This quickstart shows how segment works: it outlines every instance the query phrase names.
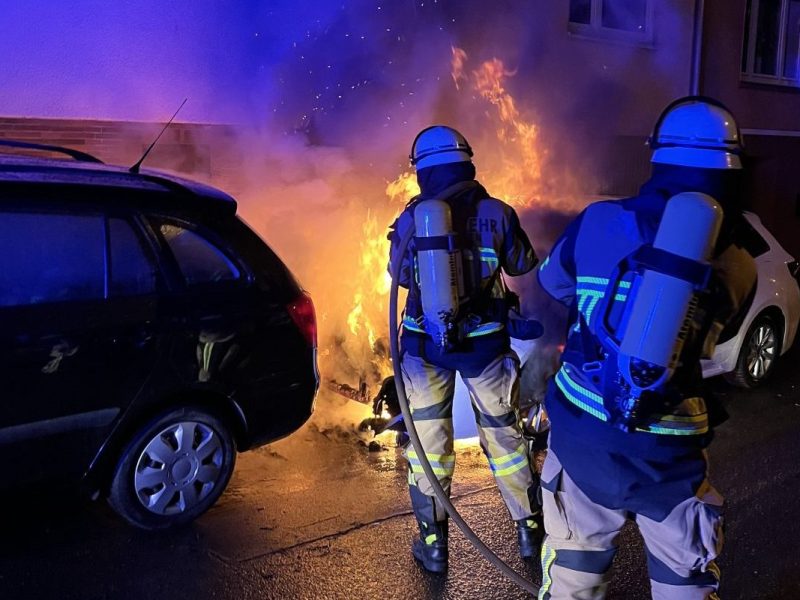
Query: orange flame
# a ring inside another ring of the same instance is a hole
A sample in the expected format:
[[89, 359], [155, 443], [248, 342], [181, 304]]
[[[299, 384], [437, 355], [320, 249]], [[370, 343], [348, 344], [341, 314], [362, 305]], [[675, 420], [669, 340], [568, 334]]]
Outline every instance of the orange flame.
[[370, 317], [371, 310], [366, 310], [364, 306], [377, 308], [386, 303], [379, 300], [388, 294], [390, 283], [387, 277], [376, 277], [375, 275], [386, 271], [386, 263], [389, 252], [389, 242], [385, 235], [378, 232], [379, 227], [377, 218], [369, 210], [362, 230], [364, 241], [360, 244], [361, 252], [359, 259], [361, 278], [356, 290], [354, 300], [354, 306], [348, 316], [348, 325], [352, 334], [357, 337], [363, 332], [367, 334], [370, 346], [374, 346], [378, 337], [377, 331], [383, 329], [382, 325], [377, 325], [374, 319]]
[[463, 49], [452, 47], [452, 74], [457, 86], [459, 81], [469, 81], [476, 92], [496, 109], [493, 113], [487, 113], [494, 123], [497, 143], [493, 148], [484, 148], [483, 153], [498, 157], [487, 171], [485, 178], [488, 189], [495, 195], [515, 206], [528, 207], [542, 194], [542, 161], [548, 154], [538, 141], [539, 129], [535, 123], [526, 121], [517, 107], [515, 100], [505, 86], [505, 80], [515, 75], [515, 71], [507, 70], [502, 60], [495, 58], [484, 62], [468, 76], [464, 73], [468, 56]]
[[393, 202], [399, 201], [407, 204], [411, 198], [421, 193], [414, 173], [406, 172], [401, 174], [398, 178], [393, 181], [388, 183], [386, 189], [386, 193]]
[[[486, 61], [473, 71], [467, 72], [468, 56], [463, 49], [452, 47], [452, 77], [456, 88], [460, 90], [469, 86], [493, 109], [486, 113], [496, 134], [492, 140], [483, 140], [480, 157], [482, 172], [481, 177], [492, 194], [516, 206], [526, 207], [531, 205], [542, 192], [542, 159], [546, 154], [539, 144], [537, 127], [534, 123], [526, 121], [506, 87], [506, 80], [514, 75], [498, 58]], [[386, 352], [379, 352], [377, 346], [386, 335], [388, 296], [391, 282], [386, 269], [390, 244], [384, 228], [396, 218], [402, 208], [419, 190], [414, 172], [405, 172], [387, 184], [385, 191], [389, 201], [385, 211], [378, 209], [368, 211], [361, 232], [364, 240], [360, 243], [359, 274], [347, 322], [352, 338], [349, 342], [361, 348], [368, 342], [365, 358], [372, 362], [373, 371], [383, 378], [392, 371]]]
[[467, 55], [464, 50], [456, 47], [451, 47], [452, 51], [451, 70], [451, 75], [454, 81], [456, 89], [460, 89], [460, 82], [466, 82], [468, 78], [464, 74], [464, 66], [467, 60]]
[[[375, 353], [380, 340], [386, 336], [386, 318], [391, 280], [387, 267], [390, 246], [385, 227], [398, 216], [401, 209], [411, 198], [419, 193], [419, 188], [413, 173], [407, 172], [387, 184], [386, 193], [390, 200], [392, 213], [383, 219], [370, 209], [362, 226], [359, 261], [359, 277], [353, 299], [353, 305], [347, 317], [348, 328], [353, 337], [353, 343], [357, 345], [362, 337], [368, 342], [370, 351]], [[386, 353], [378, 353], [370, 357], [377, 375], [382, 378], [390, 373], [391, 367]], [[378, 382], [370, 380], [370, 385]]]

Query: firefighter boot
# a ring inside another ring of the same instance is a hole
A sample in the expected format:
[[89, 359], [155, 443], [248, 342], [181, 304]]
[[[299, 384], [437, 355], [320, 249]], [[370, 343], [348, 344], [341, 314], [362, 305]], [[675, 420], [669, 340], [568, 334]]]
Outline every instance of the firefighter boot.
[[524, 559], [532, 559], [538, 557], [541, 544], [544, 535], [543, 520], [542, 512], [540, 512], [528, 518], [516, 521], [517, 533], [520, 555]]
[[444, 522], [429, 524], [419, 521], [420, 537], [414, 540], [412, 546], [412, 553], [415, 559], [421, 562], [424, 568], [428, 571], [441, 574], [447, 570], [448, 558], [448, 523]]

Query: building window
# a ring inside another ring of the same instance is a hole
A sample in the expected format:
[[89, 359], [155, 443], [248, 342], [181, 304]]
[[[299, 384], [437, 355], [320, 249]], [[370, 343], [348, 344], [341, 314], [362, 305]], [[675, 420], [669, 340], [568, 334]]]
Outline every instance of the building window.
[[742, 67], [742, 79], [754, 82], [796, 86], [800, 85], [800, 0], [749, 0], [747, 8]]
[[608, 39], [650, 44], [653, 39], [653, 0], [570, 0], [569, 7], [569, 31], [579, 36]]

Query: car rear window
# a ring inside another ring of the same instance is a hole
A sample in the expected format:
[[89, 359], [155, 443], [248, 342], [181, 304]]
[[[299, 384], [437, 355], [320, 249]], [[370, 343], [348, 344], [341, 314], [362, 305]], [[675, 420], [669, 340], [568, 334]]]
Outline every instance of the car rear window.
[[287, 266], [261, 237], [237, 216], [217, 224], [218, 230], [233, 246], [239, 255], [245, 259], [251, 268], [257, 275], [257, 279], [261, 287], [280, 301], [287, 302], [295, 299], [299, 293], [301, 288], [295, 277]]
[[234, 263], [222, 251], [209, 241], [197, 233], [173, 223], [160, 223], [159, 229], [175, 258], [187, 285], [194, 285], [237, 280], [241, 275], [240, 271]]
[[0, 213], [0, 306], [13, 306], [103, 298], [105, 293], [105, 229], [103, 216], [13, 212]]

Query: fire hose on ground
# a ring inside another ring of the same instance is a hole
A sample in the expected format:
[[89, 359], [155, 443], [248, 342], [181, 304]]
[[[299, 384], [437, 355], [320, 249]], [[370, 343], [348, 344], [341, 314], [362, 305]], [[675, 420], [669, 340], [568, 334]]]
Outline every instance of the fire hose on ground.
[[[428, 479], [438, 500], [443, 506], [449, 516], [456, 524], [470, 543], [492, 564], [504, 575], [518, 586], [536, 597], [540, 589], [532, 582], [520, 575], [500, 558], [473, 532], [454, 507], [438, 480], [428, 460], [412, 419], [405, 390], [400, 363], [398, 331], [398, 296], [400, 273], [402, 266], [402, 259], [392, 265], [391, 274], [392, 282], [390, 294], [389, 336], [395, 383], [400, 407], [410, 441], [419, 459], [424, 473]], [[414, 231], [412, 227], [401, 239], [397, 256], [404, 257]]]

